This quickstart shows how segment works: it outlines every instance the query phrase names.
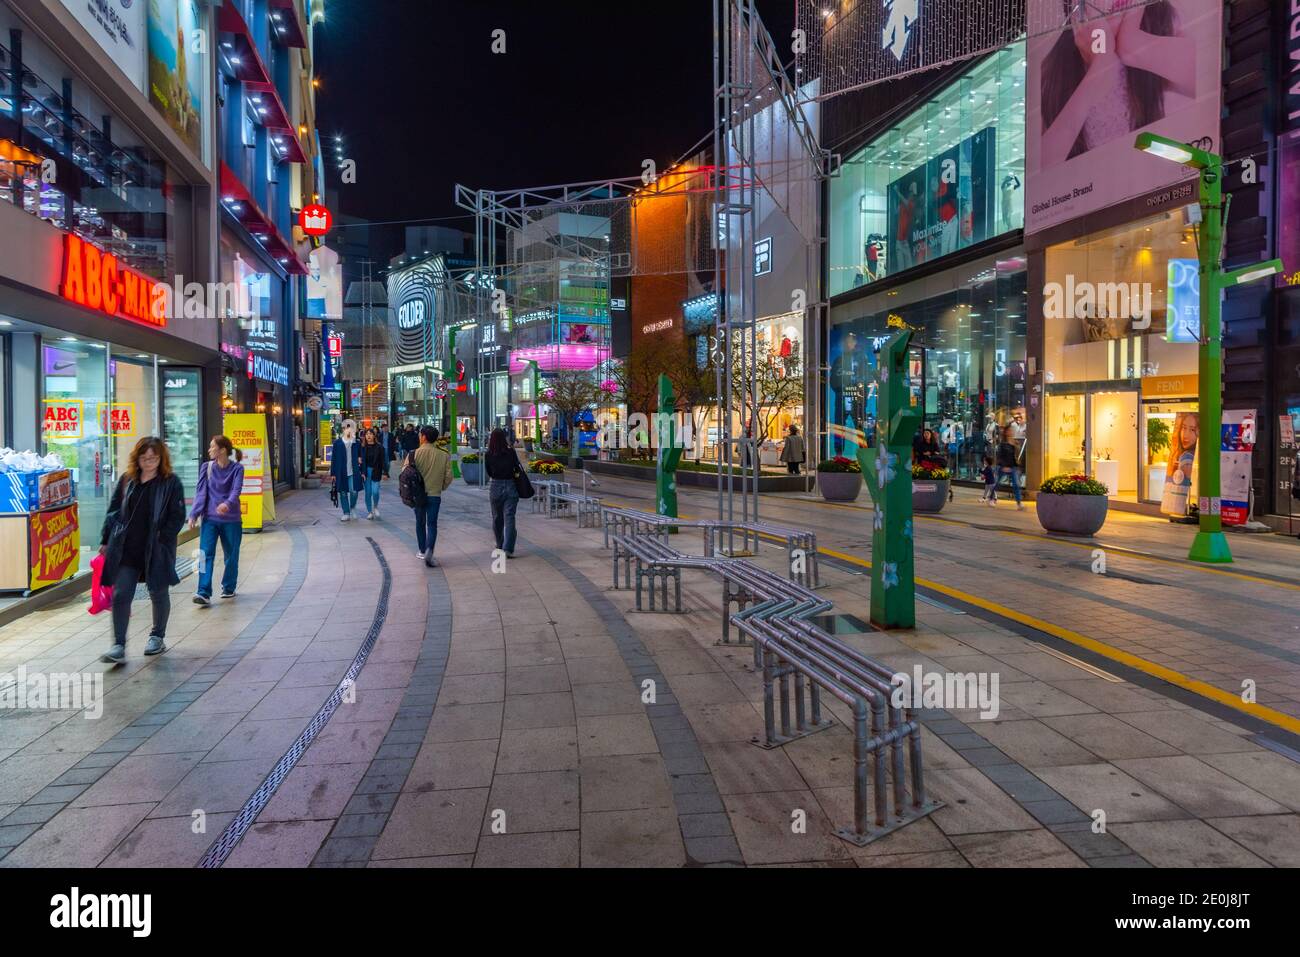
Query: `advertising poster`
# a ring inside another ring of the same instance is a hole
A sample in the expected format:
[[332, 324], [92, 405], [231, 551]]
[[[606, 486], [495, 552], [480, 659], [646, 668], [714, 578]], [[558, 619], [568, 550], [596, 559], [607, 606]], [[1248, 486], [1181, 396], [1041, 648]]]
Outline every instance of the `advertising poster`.
[[1028, 234], [1193, 177], [1192, 171], [1174, 162], [1139, 152], [1134, 146], [1137, 132], [1148, 131], [1215, 152], [1219, 150], [1222, 5], [1204, 0], [1163, 0], [1135, 7], [1126, 0], [1094, 0], [1086, 5], [1067, 0], [1028, 0], [1031, 22], [1066, 24], [1058, 33], [1032, 33], [1027, 42], [1026, 105], [1026, 230]]
[[1166, 329], [1165, 338], [1167, 342], [1190, 343], [1200, 342], [1200, 316], [1199, 260], [1193, 259], [1170, 259], [1167, 267], [1166, 312]]
[[1249, 518], [1249, 501], [1251, 486], [1251, 461], [1256, 435], [1256, 410], [1225, 410], [1222, 415], [1221, 448], [1221, 520], [1224, 525], [1245, 525]]
[[996, 159], [996, 137], [993, 128], [986, 128], [948, 149], [930, 158], [927, 162], [892, 181], [887, 190], [889, 206], [890, 240], [888, 251], [889, 272], [894, 273], [964, 248], [988, 238], [990, 217], [993, 212], [992, 182]]
[[[1278, 209], [1283, 211], [1300, 209], [1300, 131], [1294, 131], [1285, 137], [1280, 137], [1277, 144], [1279, 190]], [[1281, 215], [1277, 221], [1278, 237], [1277, 252], [1283, 263], [1283, 271], [1275, 281], [1277, 285], [1300, 286], [1300, 215]]]
[[137, 89], [144, 90], [145, 66], [145, 4], [137, 0], [62, 0], [63, 4], [73, 15]]
[[78, 506], [74, 504], [60, 509], [31, 513], [29, 520], [30, 587], [32, 591], [63, 581], [73, 576], [79, 568], [80, 542]]
[[1180, 412], [1176, 414], [1170, 440], [1171, 445], [1161, 503], [1161, 512], [1168, 515], [1181, 516], [1186, 515], [1195, 479], [1196, 459], [1199, 431], [1199, 414], [1192, 412]]
[[244, 483], [240, 498], [242, 526], [245, 531], [261, 531], [264, 521], [274, 520], [274, 503], [271, 495], [272, 487], [268, 465], [268, 453], [265, 414], [227, 414], [223, 421], [223, 432], [242, 454], [241, 463], [244, 469]]
[[874, 356], [872, 339], [853, 327], [860, 323], [845, 323], [831, 327], [828, 354], [830, 369], [826, 382], [826, 401], [830, 455], [852, 455], [865, 438], [865, 432], [874, 427], [874, 396], [869, 397]]
[[[179, 135], [197, 154], [202, 155], [203, 94], [206, 54], [199, 45], [207, 42], [197, 0], [147, 0], [148, 70], [149, 99]], [[143, 4], [146, 0], [134, 0]]]
[[341, 320], [343, 314], [342, 269], [339, 253], [329, 247], [321, 246], [310, 252], [308, 266], [309, 272], [306, 280], [307, 296], [307, 315], [312, 318], [327, 320]]

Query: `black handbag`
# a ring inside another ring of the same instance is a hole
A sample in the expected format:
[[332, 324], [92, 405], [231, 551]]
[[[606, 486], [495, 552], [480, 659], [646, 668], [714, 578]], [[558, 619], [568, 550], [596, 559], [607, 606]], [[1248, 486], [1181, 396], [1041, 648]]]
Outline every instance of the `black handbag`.
[[332, 484], [330, 490], [330, 499], [332, 507], [338, 507], [339, 503], [339, 498], [336, 484]]
[[535, 490], [526, 472], [521, 468], [517, 468], [513, 476], [519, 498], [524, 500], [533, 498], [535, 494]]

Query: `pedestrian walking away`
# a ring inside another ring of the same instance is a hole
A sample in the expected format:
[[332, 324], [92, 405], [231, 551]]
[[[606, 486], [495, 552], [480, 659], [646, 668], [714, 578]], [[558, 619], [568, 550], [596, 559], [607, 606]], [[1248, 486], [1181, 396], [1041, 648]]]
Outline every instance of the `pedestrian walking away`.
[[241, 452], [234, 448], [229, 438], [223, 435], [212, 437], [208, 450], [209, 461], [200, 468], [194, 499], [189, 515], [189, 525], [191, 529], [201, 524], [200, 537], [201, 561], [197, 589], [193, 600], [196, 604], [208, 605], [211, 600], [217, 541], [221, 543], [223, 555], [222, 598], [233, 598], [236, 593], [242, 532], [242, 518], [240, 500], [244, 476]]
[[367, 511], [367, 520], [379, 519], [379, 505], [381, 482], [388, 477], [388, 460], [377, 430], [369, 429], [364, 432], [364, 442], [362, 453], [364, 479], [365, 503]]
[[996, 493], [997, 475], [993, 466], [994, 462], [992, 456], [985, 456], [983, 467], [980, 473], [984, 486], [981, 501], [991, 506], [996, 506]]
[[169, 588], [180, 581], [175, 568], [178, 536], [185, 523], [184, 491], [181, 482], [173, 472], [168, 448], [160, 438], [150, 436], [140, 439], [130, 453], [125, 470], [114, 491], [101, 532], [102, 579], [113, 587], [111, 609], [114, 644], [100, 659], [113, 665], [124, 661], [131, 606], [138, 583], [145, 581], [152, 605], [152, 626], [143, 654], [152, 656], [166, 651], [165, 635], [170, 612]]
[[1017, 455], [1018, 451], [1014, 441], [1012, 426], [1007, 426], [1003, 432], [1003, 438], [997, 449], [998, 482], [1003, 475], [1009, 476], [1018, 510], [1024, 510], [1021, 488], [1019, 478], [1018, 460]]
[[519, 497], [516, 476], [522, 469], [517, 453], [511, 448], [506, 431], [501, 428], [494, 428], [490, 434], [485, 459], [486, 472], [490, 482], [489, 491], [493, 530], [497, 549], [503, 550], [508, 558], [513, 558], [516, 544], [516, 514]]
[[800, 474], [800, 468], [805, 459], [805, 446], [803, 437], [799, 433], [798, 427], [792, 424], [789, 427], [789, 432], [780, 454], [780, 461], [787, 464], [789, 474]]
[[343, 427], [343, 434], [332, 443], [330, 470], [332, 486], [336, 491], [342, 512], [341, 522], [352, 521], [352, 512], [356, 504], [358, 493], [364, 489], [364, 469], [362, 447], [355, 433], [355, 424], [350, 420], [346, 420]]
[[425, 499], [424, 507], [415, 509], [418, 549], [428, 567], [435, 567], [437, 563], [434, 557], [437, 535], [437, 529], [442, 493], [452, 483], [452, 471], [450, 454], [435, 444], [440, 433], [434, 426], [422, 426], [419, 435], [420, 444], [413, 454], [413, 463], [423, 480]]

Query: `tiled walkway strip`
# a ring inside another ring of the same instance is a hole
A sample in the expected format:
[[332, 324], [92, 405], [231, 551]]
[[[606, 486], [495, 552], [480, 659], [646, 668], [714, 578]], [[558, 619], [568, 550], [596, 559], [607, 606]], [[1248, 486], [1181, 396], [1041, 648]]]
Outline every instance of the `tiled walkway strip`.
[[344, 698], [352, 689], [376, 642], [386, 618], [392, 578], [390, 569], [378, 544], [372, 538], [366, 537], [382, 570], [382, 583], [371, 626], [354, 659], [335, 689], [312, 718], [302, 733], [292, 744], [221, 835], [215, 840], [197, 866], [204, 868], [218, 868], [223, 864], [273, 796], [284, 779], [295, 766], [307, 748], [325, 726]]
[[445, 575], [435, 568], [428, 577], [426, 629], [414, 670], [394, 719], [380, 747], [329, 836], [315, 856], [312, 867], [362, 867], [368, 861], [405, 784], [429, 727], [448, 662], [452, 627], [452, 602]]
[[0, 858], [4, 857], [153, 735], [166, 726], [237, 664], [283, 616], [305, 581], [307, 570], [307, 537], [299, 528], [287, 526], [292, 544], [290, 561], [282, 584], [243, 631], [196, 673], [168, 694], [158, 703], [0, 821]]

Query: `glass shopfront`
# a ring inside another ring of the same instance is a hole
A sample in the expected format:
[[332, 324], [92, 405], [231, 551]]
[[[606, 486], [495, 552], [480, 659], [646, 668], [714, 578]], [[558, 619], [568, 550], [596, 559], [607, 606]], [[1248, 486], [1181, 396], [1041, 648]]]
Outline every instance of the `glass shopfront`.
[[1044, 477], [1066, 472], [1083, 472], [1105, 482], [1113, 499], [1159, 503], [1169, 515], [1185, 515], [1193, 484], [1199, 423], [1196, 399], [1198, 391], [1199, 281], [1194, 232], [1175, 211], [1049, 247], [1046, 251], [1043, 295], [1045, 408], [1043, 454]]
[[829, 293], [831, 297], [1023, 226], [1025, 43], [1019, 42], [991, 55], [892, 128], [845, 161], [830, 185]]
[[851, 455], [859, 444], [873, 441], [876, 405], [872, 376], [878, 347], [896, 328], [912, 328], [911, 361], [912, 404], [922, 409], [924, 427], [935, 429], [956, 478], [975, 479], [1002, 429], [1011, 425], [1023, 452], [1026, 370], [1026, 261], [1022, 255], [991, 258], [943, 272], [907, 286], [872, 295], [832, 309], [828, 348], [829, 374], [824, 383], [827, 423], [826, 456]]

